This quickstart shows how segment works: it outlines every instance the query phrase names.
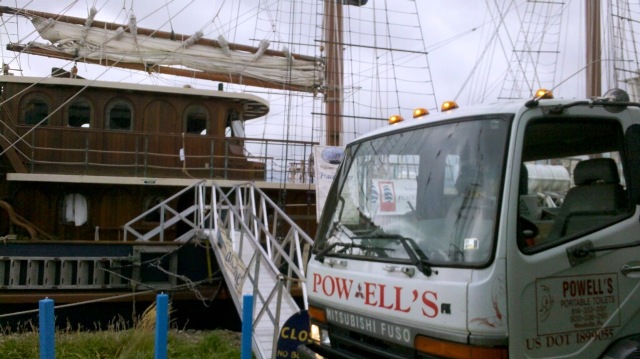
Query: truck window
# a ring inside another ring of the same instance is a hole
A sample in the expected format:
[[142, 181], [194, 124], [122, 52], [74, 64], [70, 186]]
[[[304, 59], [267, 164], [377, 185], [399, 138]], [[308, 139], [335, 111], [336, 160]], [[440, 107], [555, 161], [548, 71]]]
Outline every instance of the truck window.
[[[554, 119], [534, 121], [526, 128], [521, 169], [519, 205], [520, 226], [518, 230], [521, 249], [526, 253], [534, 253], [572, 240], [609, 226], [629, 216], [632, 210], [628, 203], [628, 198], [625, 184], [623, 150], [623, 131], [618, 121], [596, 120], [590, 119], [583, 121], [579, 119], [563, 120]], [[534, 236], [527, 237], [524, 224], [535, 227]]]
[[347, 147], [343, 164], [336, 177], [337, 181], [328, 196], [315, 247], [316, 251], [329, 251], [328, 255], [359, 258], [376, 261], [400, 262], [407, 261], [413, 256], [425, 257], [433, 265], [478, 266], [485, 265], [492, 257], [496, 231], [504, 166], [506, 141], [510, 122], [506, 116], [495, 115], [464, 119], [455, 122], [409, 129], [366, 140]]

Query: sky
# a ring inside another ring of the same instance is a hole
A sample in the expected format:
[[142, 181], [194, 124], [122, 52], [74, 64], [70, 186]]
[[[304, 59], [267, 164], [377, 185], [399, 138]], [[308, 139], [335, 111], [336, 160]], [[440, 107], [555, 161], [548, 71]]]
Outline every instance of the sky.
[[[465, 81], [473, 70], [481, 44], [487, 32], [493, 32], [493, 25], [487, 14], [487, 8], [491, 5], [489, 1], [459, 0], [436, 1], [416, 0], [420, 19], [408, 14], [412, 9], [407, 10], [407, 21], [419, 21], [423, 31], [424, 42], [428, 51], [432, 77], [437, 89], [437, 97], [444, 99], [453, 99], [462, 89]], [[20, 7], [55, 13], [64, 13], [71, 16], [85, 17], [90, 6], [96, 6], [99, 10], [98, 19], [105, 21], [116, 21], [121, 23], [125, 22], [127, 11], [135, 13], [141, 26], [152, 28], [161, 27], [165, 30], [172, 28], [178, 33], [191, 34], [200, 29], [205, 28], [210, 30], [217, 29], [230, 33], [229, 29], [236, 25], [232, 21], [218, 20], [213, 24], [208, 24], [216, 14], [223, 19], [225, 11], [232, 11], [232, 16], [245, 12], [249, 15], [258, 0], [243, 0], [241, 10], [230, 5], [232, 0], [207, 1], [197, 0], [164, 0], [164, 7], [161, 1], [149, 0], [87, 1], [71, 1], [19, 0], [9, 1], [5, 0], [0, 5]], [[51, 59], [44, 61], [36, 58], [32, 58], [22, 66], [23, 74], [39, 76], [47, 73]], [[380, 0], [371, 0], [365, 7], [384, 6]], [[26, 25], [21, 27], [21, 34], [26, 35], [30, 29]], [[493, 61], [505, 62], [504, 56], [496, 56]], [[2, 57], [13, 56], [4, 53]], [[457, 100], [465, 101], [464, 97]], [[511, 14], [518, 10], [514, 9]]]
[[[406, 117], [414, 107], [437, 108], [441, 102], [453, 99], [464, 105], [496, 100], [505, 86], [505, 70], [513, 53], [512, 47], [517, 40], [519, 23], [527, 10], [524, 0], [517, 7], [507, 0], [478, 1], [474, 0], [431, 1], [427, 0], [400, 0], [394, 1], [370, 0], [363, 8], [347, 7], [347, 16], [357, 19], [349, 30], [352, 35], [375, 29], [377, 36], [376, 40], [348, 38], [354, 43], [370, 43], [404, 49], [416, 49], [420, 52], [427, 51], [429, 55], [415, 55], [417, 59], [429, 64], [407, 69], [409, 75], [403, 74], [403, 61], [412, 55], [386, 58], [394, 65], [375, 70], [370, 65], [389, 56], [363, 47], [353, 51], [349, 64], [374, 80], [355, 79], [347, 93], [346, 105], [348, 114], [374, 118], [385, 118], [397, 112]], [[269, 22], [288, 10], [276, 7], [277, 0], [162, 0], [93, 0], [89, 1], [5, 0], [0, 5], [85, 17], [90, 7], [95, 6], [99, 11], [96, 19], [109, 22], [126, 23], [129, 14], [135, 13], [139, 26], [190, 35], [201, 29], [209, 39], [223, 33], [232, 42], [257, 42], [261, 29], [252, 24], [256, 16], [268, 23], [264, 33], [270, 34]], [[559, 97], [576, 97], [582, 95], [584, 59], [579, 39], [583, 31], [580, 17], [576, 16], [582, 1], [564, 1], [564, 34], [555, 47], [564, 53], [557, 61], [560, 69], [553, 77], [551, 86], [561, 83]], [[322, 113], [322, 109], [309, 98], [290, 99], [263, 93], [257, 90], [256, 95], [267, 97], [273, 105], [269, 116], [282, 117], [291, 110], [277, 107], [279, 102], [295, 103], [297, 110], [283, 124], [294, 138], [303, 137], [324, 125], [308, 113]], [[187, 83], [195, 87], [216, 89], [218, 84], [180, 78], [150, 76], [145, 73], [108, 69], [99, 66], [78, 64], [81, 75], [102, 80], [180, 86]], [[2, 58], [14, 68], [19, 67], [23, 76], [46, 76], [53, 66], [71, 69], [72, 63], [42, 57], [22, 56], [20, 63], [10, 60], [15, 54], [4, 49], [9, 40], [5, 35], [13, 20], [3, 15]], [[345, 122], [346, 131], [351, 139], [385, 123], [379, 121]], [[254, 122], [255, 131], [250, 135], [268, 137], [282, 135], [282, 131], [271, 125], [273, 120], [268, 119]], [[304, 33], [307, 20], [313, 20], [319, 2], [315, 0], [298, 0], [298, 4], [308, 2], [302, 12], [299, 26]], [[385, 16], [396, 17], [396, 23], [404, 25], [400, 29], [376, 27], [369, 24]], [[37, 39], [30, 24], [23, 21], [18, 23], [21, 42]], [[273, 43], [284, 42], [292, 35], [278, 29], [278, 33], [270, 36]], [[421, 30], [421, 40], [414, 40], [409, 31], [414, 27]], [[256, 13], [258, 4], [270, 3], [269, 10]], [[496, 17], [496, 7], [504, 9], [505, 18]], [[366, 87], [373, 87], [385, 95], [368, 93]], [[406, 77], [408, 85], [396, 83], [396, 77]], [[550, 26], [545, 36], [550, 39], [553, 35]], [[504, 21], [503, 25], [496, 30], [496, 21]], [[312, 140], [320, 140], [321, 134], [314, 134]], [[302, 46], [291, 45], [302, 51]]]

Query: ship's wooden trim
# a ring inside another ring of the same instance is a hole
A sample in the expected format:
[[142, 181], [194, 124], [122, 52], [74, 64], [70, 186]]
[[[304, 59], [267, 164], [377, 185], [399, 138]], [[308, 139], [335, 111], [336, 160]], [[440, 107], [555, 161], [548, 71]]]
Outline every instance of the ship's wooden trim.
[[[199, 182], [201, 179], [172, 178], [132, 177], [110, 176], [70, 175], [52, 174], [7, 173], [7, 180], [13, 182], [47, 182], [64, 183], [87, 184], [108, 184], [127, 185], [187, 187], [195, 182]], [[217, 179], [215, 180], [207, 180], [207, 184], [215, 183], [222, 187], [231, 187], [248, 182], [240, 180], [229, 180]], [[305, 183], [286, 183], [287, 190], [303, 190], [315, 191], [315, 184]], [[282, 189], [285, 185], [282, 183], [263, 181], [253, 181], [259, 189]]]
[[30, 85], [37, 84], [37, 87], [44, 86], [63, 86], [76, 87], [80, 90], [86, 87], [94, 89], [102, 89], [119, 91], [123, 91], [127, 93], [138, 92], [198, 97], [225, 100], [236, 102], [244, 106], [244, 120], [249, 120], [264, 116], [269, 113], [269, 101], [254, 95], [246, 93], [229, 92], [187, 87], [177, 87], [161, 86], [105, 81], [100, 81], [81, 79], [60, 78], [56, 77], [44, 78], [0, 75], [0, 83], [16, 83]]

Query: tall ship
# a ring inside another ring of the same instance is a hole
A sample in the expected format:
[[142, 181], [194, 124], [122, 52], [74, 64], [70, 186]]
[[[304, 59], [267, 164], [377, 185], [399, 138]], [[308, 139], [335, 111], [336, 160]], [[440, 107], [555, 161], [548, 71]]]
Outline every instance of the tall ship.
[[[159, 291], [171, 292], [176, 303], [210, 302], [231, 292], [218, 273], [220, 264], [212, 254], [211, 242], [197, 236], [199, 204], [201, 184], [228, 190], [249, 182], [276, 205], [264, 211], [264, 227], [285, 228], [296, 226], [313, 237], [320, 208], [316, 195], [321, 188], [313, 157], [315, 146], [338, 147], [371, 130], [388, 125], [387, 118], [396, 113], [408, 118], [417, 106], [429, 112], [440, 111], [435, 89], [462, 105], [491, 99], [526, 98], [539, 86], [563, 90], [579, 76], [540, 69], [561, 62], [560, 19], [575, 10], [567, 4], [515, 1], [486, 7], [483, 22], [446, 37], [423, 30], [420, 20], [434, 21], [443, 14], [414, 1], [349, 0], [301, 1], [285, 0], [258, 2], [234, 1], [229, 11], [199, 2], [189, 5], [161, 4], [136, 14], [132, 4], [86, 9], [69, 8], [44, 11], [31, 6], [0, 7], [5, 28], [21, 29], [22, 33], [4, 33], [0, 118], [1, 171], [0, 188], [0, 301], [2, 307], [31, 305], [46, 296], [67, 304], [93, 300], [126, 303], [148, 301]], [[594, 57], [579, 61], [575, 74], [598, 65], [614, 65], [606, 88], [628, 86], [629, 93], [637, 93], [637, 69], [620, 48], [607, 59]], [[611, 17], [626, 25], [610, 26], [611, 44], [623, 44], [635, 25], [623, 22], [632, 17], [623, 2], [607, 2]], [[439, 57], [451, 60], [434, 62], [432, 58], [479, 32], [484, 30], [476, 56], [468, 45]], [[490, 52], [511, 37], [513, 50], [499, 60]], [[458, 60], [475, 59], [468, 73], [456, 67]], [[509, 69], [497, 76], [487, 63]], [[462, 83], [457, 93], [446, 90], [453, 81]], [[166, 13], [166, 19], [154, 22], [151, 14]], [[26, 75], [38, 59], [39, 73]], [[514, 15], [518, 20], [519, 35], [513, 36]], [[220, 215], [230, 217], [230, 209], [221, 208]], [[281, 221], [280, 211], [294, 222]], [[180, 20], [185, 32], [174, 31]], [[426, 45], [425, 32], [432, 36]]]
[[[314, 189], [306, 163], [316, 141], [248, 137], [244, 123], [264, 118], [271, 110], [269, 101], [257, 95], [225, 89], [227, 81], [265, 87], [279, 86], [299, 91], [313, 91], [313, 78], [320, 70], [320, 60], [292, 55], [301, 72], [311, 73], [298, 80], [272, 82], [297, 68], [282, 52], [230, 44], [220, 45], [221, 40], [187, 39], [175, 34], [163, 36], [135, 26], [133, 20], [124, 26], [56, 14], [5, 7], [0, 10], [6, 22], [20, 17], [28, 19], [49, 44], [8, 44], [6, 50], [70, 60], [68, 68], [53, 67], [46, 77], [21, 76], [16, 62], [7, 62], [0, 77], [2, 164], [0, 227], [2, 239], [0, 246], [0, 299], [4, 314], [37, 304], [38, 300], [49, 297], [61, 305], [86, 302], [147, 303], [160, 291], [169, 292], [176, 307], [187, 313], [182, 323], [199, 321], [191, 308], [207, 309], [212, 302], [229, 297], [208, 241], [195, 233], [198, 221], [198, 190], [213, 183], [225, 189], [250, 181], [309, 233], [314, 232], [316, 219]], [[88, 78], [79, 68], [82, 61], [107, 66], [116, 64], [155, 73], [177, 71], [176, 75], [218, 79], [214, 88], [196, 88], [190, 85], [164, 86]], [[148, 54], [164, 52], [169, 57], [185, 56], [206, 65], [172, 70], [173, 60], [161, 61]], [[111, 58], [100, 52], [101, 59], [94, 60], [95, 46], [104, 48], [107, 42], [115, 56]], [[222, 69], [206, 67], [213, 57], [224, 56]], [[251, 153], [250, 147], [272, 149], [258, 155]], [[282, 147], [294, 153], [282, 158]], [[238, 71], [234, 74], [216, 75], [219, 71]], [[7, 316], [9, 322], [23, 319]], [[258, 70], [241, 70], [248, 65]], [[132, 61], [121, 54], [136, 57]], [[273, 226], [283, 226], [274, 219]]]

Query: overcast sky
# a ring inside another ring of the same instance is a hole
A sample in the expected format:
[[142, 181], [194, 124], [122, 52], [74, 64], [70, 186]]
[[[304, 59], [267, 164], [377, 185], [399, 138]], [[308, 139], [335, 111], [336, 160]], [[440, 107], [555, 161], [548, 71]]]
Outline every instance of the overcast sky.
[[[429, 75], [415, 73], [416, 89], [395, 96], [409, 102], [401, 111], [420, 106], [432, 108], [445, 100], [456, 99], [462, 106], [480, 101], [478, 93], [483, 87], [488, 89], [481, 102], [496, 101], [509, 57], [513, 55], [512, 43], [517, 37], [518, 19], [524, 16], [526, 1], [518, 1], [518, 6], [510, 5], [511, 1], [505, 0], [486, 1], [464, 0], [433, 1], [429, 0], [400, 0], [394, 1], [370, 0], [362, 9], [348, 7], [349, 15], [366, 17], [355, 22], [351, 31], [358, 32], [370, 22], [379, 21], [380, 13], [371, 10], [401, 6], [390, 11], [393, 20], [421, 26], [424, 43], [428, 52], [429, 71], [432, 82], [426, 81]], [[267, 11], [256, 12], [259, 0], [144, 0], [92, 1], [4, 0], [0, 5], [18, 7], [85, 18], [91, 5], [99, 9], [97, 20], [126, 24], [130, 12], [135, 14], [140, 27], [172, 31], [188, 35], [203, 29], [206, 37], [215, 38], [222, 33], [232, 42], [252, 41], [255, 45], [259, 40], [254, 22], [256, 16], [268, 20], [287, 10], [274, 5]], [[563, 4], [568, 36], [564, 34], [558, 49], [566, 54], [561, 56], [562, 63], [554, 83], [558, 83], [584, 66], [584, 56], [580, 55], [581, 18], [577, 15], [582, 1], [569, 1]], [[104, 80], [151, 83], [161, 85], [179, 85], [192, 82], [197, 87], [217, 88], [217, 84], [184, 79], [164, 78], [130, 71], [110, 70], [97, 66], [79, 64], [80, 73], [86, 77]], [[46, 76], [54, 66], [70, 69], [71, 63], [47, 58], [23, 56], [19, 66], [25, 76]], [[384, 105], [375, 103], [372, 109], [360, 108], [353, 110], [362, 116], [387, 118], [397, 104]], [[584, 75], [581, 73], [565, 83], [559, 97], [575, 97], [580, 95], [580, 86]], [[300, 135], [308, 133], [308, 112], [323, 111], [314, 107], [302, 110], [297, 116], [300, 122], [295, 125]], [[29, 23], [19, 22], [19, 34], [22, 41], [37, 39]], [[308, 2], [301, 16], [312, 19], [319, 0], [299, 0], [295, 3]], [[504, 25], [496, 34], [496, 5], [508, 10]], [[4, 35], [2, 41], [2, 56], [14, 69], [18, 63], [10, 59], [16, 55], [4, 49], [8, 40]], [[351, 124], [352, 137], [366, 132], [371, 125]], [[264, 121], [262, 127], [255, 136], [274, 137], [278, 132], [272, 134]], [[274, 104], [270, 115], [276, 115], [286, 110], [277, 108], [278, 99], [268, 98]], [[383, 56], [365, 49], [358, 56], [366, 57]], [[363, 96], [364, 89], [354, 87], [352, 97]], [[402, 40], [395, 37], [391, 46], [404, 47]], [[2, 19], [8, 22], [2, 31], [14, 23], [5, 14]], [[381, 81], [371, 85], [378, 88], [388, 86]], [[276, 4], [277, 0], [262, 0], [262, 4]], [[407, 90], [406, 85], [399, 85], [398, 91]], [[491, 49], [486, 48], [491, 38], [493, 42]], [[279, 34], [282, 38], [286, 41], [287, 34]], [[414, 8], [418, 9], [417, 18], [413, 13]], [[409, 99], [415, 92], [416, 100]], [[485, 63], [477, 62], [483, 56]], [[399, 74], [401, 66], [395, 65]]]

